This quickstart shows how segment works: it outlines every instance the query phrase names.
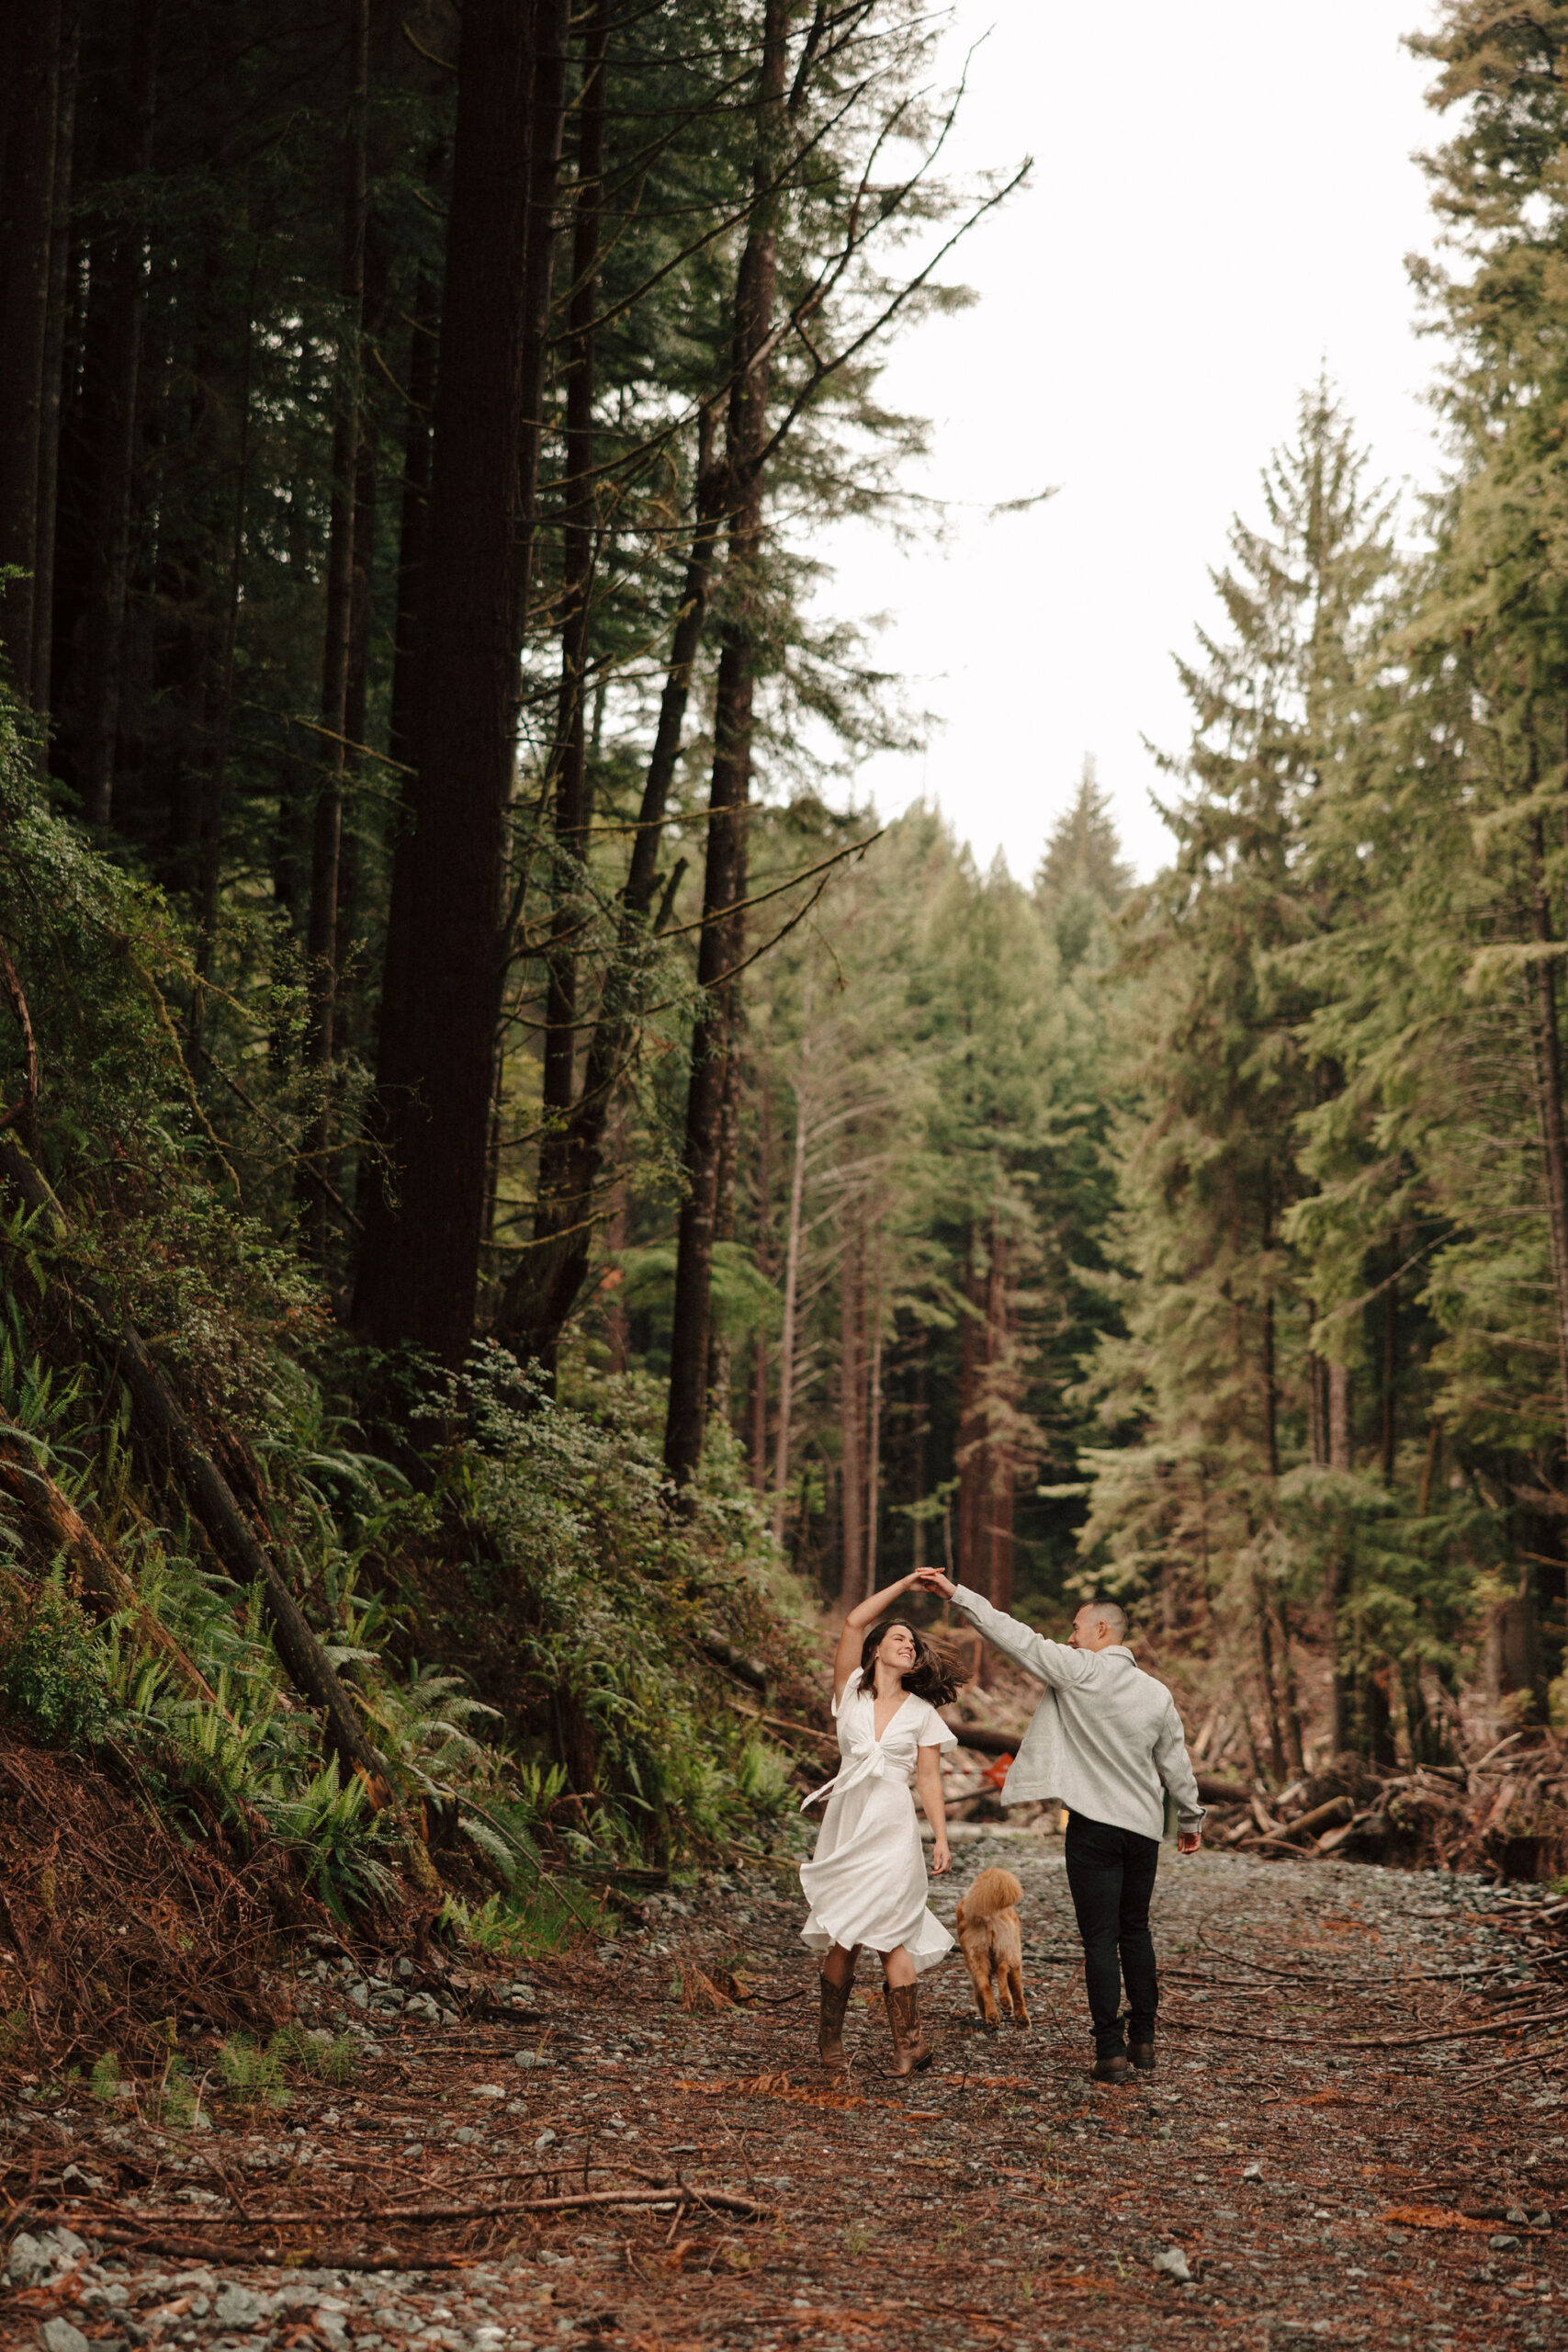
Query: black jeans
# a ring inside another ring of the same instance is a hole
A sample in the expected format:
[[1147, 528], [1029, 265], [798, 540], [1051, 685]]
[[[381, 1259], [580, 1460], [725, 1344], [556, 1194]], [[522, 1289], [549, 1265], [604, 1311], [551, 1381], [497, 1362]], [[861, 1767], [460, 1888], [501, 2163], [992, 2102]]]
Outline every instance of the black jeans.
[[1159, 1852], [1158, 1839], [1070, 1814], [1065, 1840], [1066, 1873], [1085, 1955], [1085, 1977], [1098, 2058], [1125, 2053], [1120, 2013], [1122, 1983], [1125, 1979], [1132, 2037], [1134, 2041], [1152, 2041], [1157, 2004], [1157, 1974], [1148, 1917]]

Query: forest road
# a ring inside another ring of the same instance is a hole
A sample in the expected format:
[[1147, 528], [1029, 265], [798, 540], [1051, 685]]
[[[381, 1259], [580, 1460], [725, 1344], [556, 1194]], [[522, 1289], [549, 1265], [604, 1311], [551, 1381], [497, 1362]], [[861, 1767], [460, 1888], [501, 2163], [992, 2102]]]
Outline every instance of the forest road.
[[[1155, 1914], [1166, 2001], [1156, 2075], [1133, 2088], [1095, 2087], [1058, 1840], [987, 1832], [964, 1838], [932, 1899], [945, 1917], [976, 1869], [1000, 1862], [1021, 1878], [1032, 2029], [980, 2032], [957, 1955], [922, 1984], [937, 2063], [902, 2086], [882, 2077], [887, 2035], [868, 1977], [848, 2028], [856, 2072], [828, 2088], [815, 2061], [815, 1966], [794, 1941], [802, 1906], [791, 1877], [760, 1868], [654, 1904], [613, 1958], [528, 1969], [500, 2007], [447, 2026], [401, 2016], [338, 2088], [297, 2086], [286, 2109], [217, 2103], [211, 2130], [160, 2130], [90, 2102], [6, 2117], [7, 2166], [32, 2178], [0, 2314], [0, 2339], [57, 2352], [146, 2345], [477, 2352], [596, 2342], [639, 2352], [796, 2346], [856, 2352], [1168, 2345], [1538, 2347], [1568, 2342], [1568, 2123], [1555, 2022], [1498, 2030], [1501, 2019], [1568, 2013], [1552, 1965], [1508, 1925], [1509, 1897], [1472, 1882], [1330, 1863], [1163, 1856]], [[697, 1971], [724, 1971], [773, 2004], [690, 2011]], [[350, 2016], [343, 1980], [318, 1964], [298, 1981], [303, 2016]], [[645, 2201], [520, 2210], [530, 2198], [580, 2196], [637, 2191]]]

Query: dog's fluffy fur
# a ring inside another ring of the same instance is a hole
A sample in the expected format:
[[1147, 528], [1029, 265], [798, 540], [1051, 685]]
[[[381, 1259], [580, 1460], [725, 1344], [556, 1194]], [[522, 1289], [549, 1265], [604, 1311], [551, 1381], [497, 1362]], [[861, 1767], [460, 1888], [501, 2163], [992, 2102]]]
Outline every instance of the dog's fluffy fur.
[[1022, 1950], [1021, 1925], [1017, 1906], [1022, 1892], [1019, 1880], [1005, 1870], [990, 1869], [980, 1873], [960, 1901], [954, 1922], [985, 2028], [997, 2029], [1000, 2020], [992, 1979], [1015, 2025], [1027, 2027], [1031, 2022], [1024, 1996], [1021, 1971]]

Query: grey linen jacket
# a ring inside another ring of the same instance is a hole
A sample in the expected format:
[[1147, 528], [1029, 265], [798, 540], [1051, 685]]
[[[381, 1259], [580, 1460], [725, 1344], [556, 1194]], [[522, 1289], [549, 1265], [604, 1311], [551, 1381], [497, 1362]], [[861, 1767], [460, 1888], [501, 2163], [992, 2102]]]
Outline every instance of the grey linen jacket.
[[1138, 1667], [1130, 1649], [1119, 1644], [1093, 1653], [1047, 1639], [961, 1585], [954, 1591], [953, 1603], [995, 1647], [1047, 1687], [1026, 1729], [1001, 1792], [1004, 1804], [1055, 1798], [1077, 1815], [1158, 1838], [1164, 1826], [1163, 1790], [1168, 1790], [1177, 1804], [1181, 1830], [1197, 1830], [1204, 1817], [1178, 1709], [1167, 1688]]

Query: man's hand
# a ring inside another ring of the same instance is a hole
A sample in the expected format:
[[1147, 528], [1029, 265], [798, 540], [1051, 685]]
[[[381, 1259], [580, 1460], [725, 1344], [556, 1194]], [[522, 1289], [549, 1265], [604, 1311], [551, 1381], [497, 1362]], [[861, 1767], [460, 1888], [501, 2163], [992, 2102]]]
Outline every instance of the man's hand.
[[944, 1598], [952, 1599], [957, 1588], [941, 1569], [926, 1565], [916, 1570], [912, 1581], [918, 1589], [938, 1592]]
[[1179, 1854], [1190, 1855], [1199, 1849], [1201, 1840], [1201, 1834], [1200, 1830], [1179, 1831], [1177, 1841]]

